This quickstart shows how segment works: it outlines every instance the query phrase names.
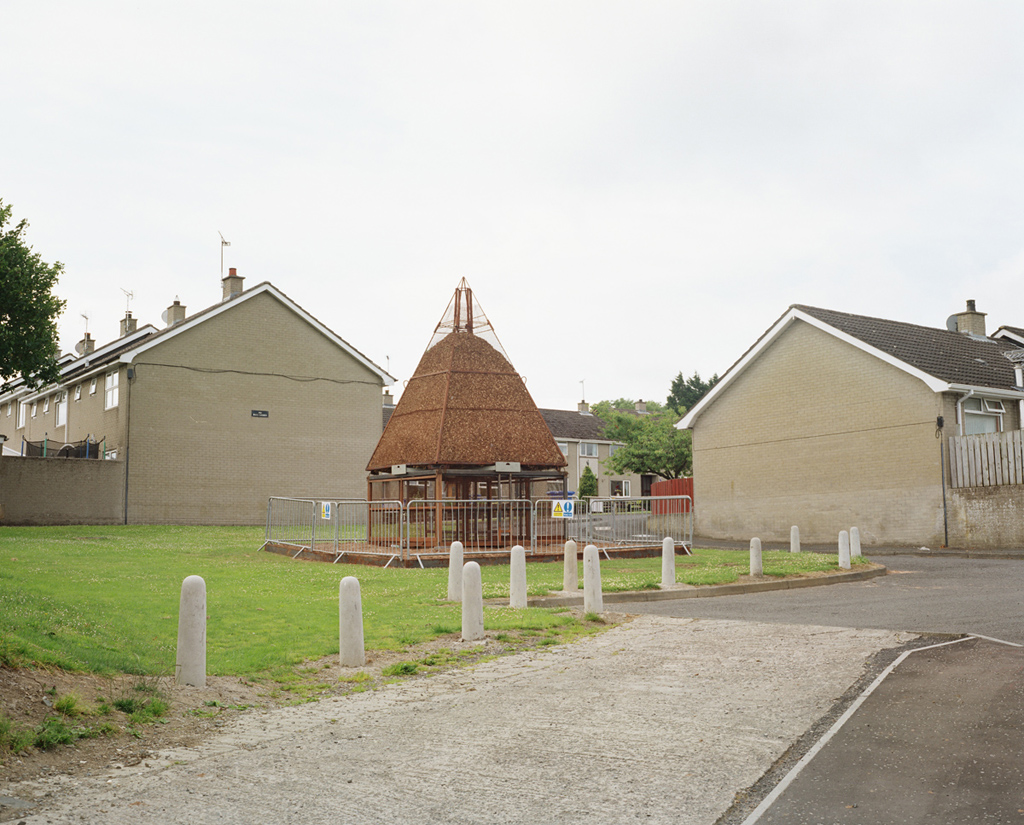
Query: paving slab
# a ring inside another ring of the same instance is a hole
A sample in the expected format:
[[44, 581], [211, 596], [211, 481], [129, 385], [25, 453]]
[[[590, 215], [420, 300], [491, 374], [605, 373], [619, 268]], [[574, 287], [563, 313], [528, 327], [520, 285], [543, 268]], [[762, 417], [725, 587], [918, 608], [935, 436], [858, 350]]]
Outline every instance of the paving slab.
[[416, 678], [372, 692], [241, 717], [231, 729], [199, 748], [168, 752], [138, 766], [84, 779], [54, 778], [21, 790], [41, 800], [39, 813], [18, 819], [27, 823], [287, 823], [614, 823], [633, 822], [711, 825], [732, 805], [737, 790], [754, 784], [864, 674], [869, 662], [917, 637], [891, 631], [645, 616], [577, 643], [523, 653], [428, 678]]

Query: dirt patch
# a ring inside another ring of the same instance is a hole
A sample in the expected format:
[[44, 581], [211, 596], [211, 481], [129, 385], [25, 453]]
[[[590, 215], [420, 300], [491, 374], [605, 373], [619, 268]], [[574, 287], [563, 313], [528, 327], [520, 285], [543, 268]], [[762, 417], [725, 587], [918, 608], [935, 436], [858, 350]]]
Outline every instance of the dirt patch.
[[[69, 725], [109, 728], [109, 732], [49, 750], [33, 748], [18, 754], [0, 749], [0, 796], [4, 796], [4, 785], [54, 775], [85, 776], [106, 769], [138, 765], [164, 749], [199, 745], [240, 714], [365, 691], [398, 679], [415, 679], [551, 643], [554, 636], [540, 632], [489, 632], [485, 641], [465, 643], [455, 633], [399, 651], [367, 651], [367, 665], [361, 668], [341, 668], [336, 656], [303, 663], [278, 680], [250, 681], [236, 677], [208, 677], [206, 688], [175, 686], [173, 679], [124, 675], [109, 677], [51, 669], [0, 668], [0, 712], [20, 728], [36, 728], [48, 717], [60, 716], [54, 706], [59, 699], [73, 693], [88, 713], [67, 720]], [[157, 695], [171, 705], [166, 714], [155, 721], [133, 726], [127, 714], [114, 708], [103, 714], [96, 713], [117, 697]], [[631, 619], [625, 614], [605, 613], [603, 623], [584, 622], [588, 633]], [[415, 670], [407, 664], [399, 674], [384, 671], [401, 663], [415, 663]], [[0, 805], [0, 822], [17, 815]]]

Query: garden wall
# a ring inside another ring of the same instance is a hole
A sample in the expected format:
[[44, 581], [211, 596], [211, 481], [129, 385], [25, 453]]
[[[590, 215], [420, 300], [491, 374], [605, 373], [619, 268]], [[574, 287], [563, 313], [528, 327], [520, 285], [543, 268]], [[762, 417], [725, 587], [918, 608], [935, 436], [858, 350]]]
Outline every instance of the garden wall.
[[123, 461], [102, 460], [17, 457], [5, 456], [0, 459], [0, 525], [120, 524], [124, 522], [124, 492], [125, 466]]

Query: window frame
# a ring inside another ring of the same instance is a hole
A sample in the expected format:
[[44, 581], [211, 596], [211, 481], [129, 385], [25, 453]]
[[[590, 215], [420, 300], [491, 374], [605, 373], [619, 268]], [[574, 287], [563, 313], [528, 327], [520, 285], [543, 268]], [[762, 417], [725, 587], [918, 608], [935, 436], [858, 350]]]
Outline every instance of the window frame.
[[105, 374], [104, 406], [104, 410], [110, 410], [119, 407], [119, 368]]
[[[585, 442], [581, 441], [578, 446], [579, 456], [583, 458], [598, 458], [598, 444], [595, 442]], [[592, 447], [593, 452], [590, 451]]]
[[68, 404], [66, 392], [60, 392], [55, 397], [55, 427], [63, 427], [67, 425], [67, 411]]

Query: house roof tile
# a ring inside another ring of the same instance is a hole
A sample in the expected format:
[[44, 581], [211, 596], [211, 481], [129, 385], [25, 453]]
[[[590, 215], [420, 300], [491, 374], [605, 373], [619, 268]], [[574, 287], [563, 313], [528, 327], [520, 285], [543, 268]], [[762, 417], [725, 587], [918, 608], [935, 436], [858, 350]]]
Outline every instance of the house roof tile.
[[925, 373], [948, 383], [1004, 389], [1012, 389], [1015, 385], [1013, 364], [1001, 353], [1018, 348], [1011, 342], [1003, 339], [980, 338], [944, 329], [920, 326], [908, 323], [846, 313], [803, 305], [794, 305], [790, 308], [799, 310]]

